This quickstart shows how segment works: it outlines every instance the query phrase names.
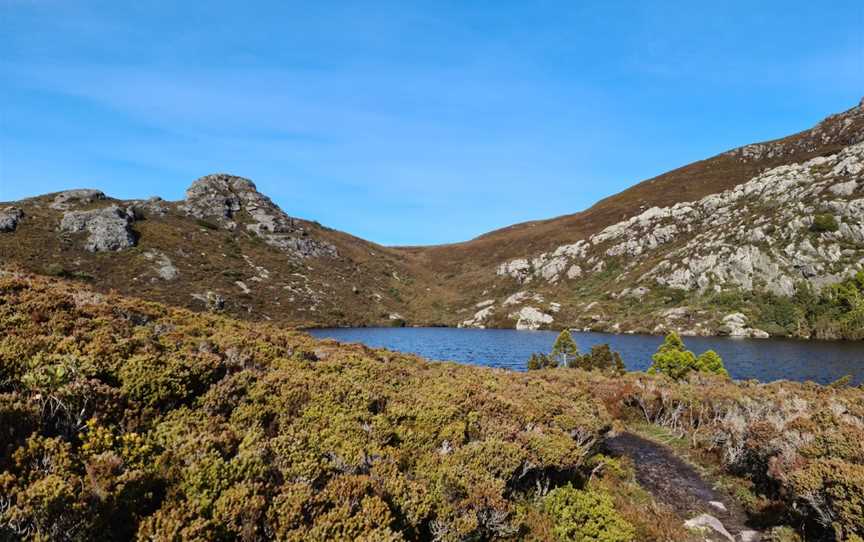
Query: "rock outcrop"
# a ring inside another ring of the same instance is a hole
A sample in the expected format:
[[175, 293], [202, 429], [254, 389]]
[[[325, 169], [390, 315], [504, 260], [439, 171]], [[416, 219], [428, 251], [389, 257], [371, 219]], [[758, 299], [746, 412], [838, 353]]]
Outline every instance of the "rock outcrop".
[[311, 238], [300, 222], [284, 213], [270, 198], [258, 192], [254, 182], [244, 178], [225, 174], [214, 174], [200, 178], [193, 183], [186, 192], [186, 199], [180, 204], [180, 209], [192, 216], [202, 220], [215, 219], [221, 227], [232, 230], [242, 225], [270, 245], [301, 257], [338, 257], [337, 249], [331, 244]]
[[51, 208], [58, 210], [67, 210], [76, 206], [86, 205], [98, 201], [106, 199], [105, 194], [101, 191], [93, 189], [73, 189], [57, 193], [50, 205]]
[[527, 306], [514, 313], [509, 314], [511, 318], [516, 319], [516, 329], [521, 330], [537, 330], [552, 323], [555, 319], [550, 315], [545, 313], [535, 307]]
[[[769, 169], [737, 187], [695, 201], [678, 203], [669, 207], [652, 207], [628, 219], [609, 226], [592, 236], [532, 257], [516, 258], [497, 265], [496, 275], [514, 280], [520, 286], [531, 283], [570, 289], [591, 281], [611, 263], [621, 269], [616, 277], [601, 279], [608, 281], [606, 294], [614, 299], [639, 299], [656, 286], [703, 294], [735, 289], [747, 292], [760, 291], [782, 296], [792, 296], [799, 284], [806, 283], [816, 292], [826, 285], [838, 282], [864, 267], [864, 143], [857, 143], [829, 156], [822, 156], [803, 162]], [[734, 336], [760, 337], [764, 332], [743, 326], [734, 318], [723, 323]]]
[[731, 535], [720, 520], [709, 514], [701, 514], [684, 522], [684, 526], [688, 529], [706, 534], [710, 536], [719, 536], [721, 540], [731, 542], [736, 542], [735, 538]]
[[153, 250], [154, 251], [148, 251], [143, 254], [144, 258], [154, 263], [154, 271], [159, 278], [166, 281], [171, 281], [176, 279], [179, 275], [179, 271], [168, 256], [162, 252]]
[[136, 237], [131, 227], [134, 218], [128, 210], [120, 208], [116, 205], [88, 211], [68, 211], [64, 213], [60, 225], [60, 232], [71, 233], [87, 232], [88, 236], [83, 247], [90, 252], [116, 251], [135, 246], [136, 242]]
[[24, 212], [15, 207], [7, 207], [3, 209], [0, 209], [0, 232], [12, 232], [16, 230], [19, 222], [24, 216]]
[[732, 337], [749, 338], [769, 338], [768, 333], [762, 330], [749, 327], [748, 322], [748, 318], [742, 313], [737, 312], [726, 315], [723, 319], [723, 325], [721, 328], [721, 332]]

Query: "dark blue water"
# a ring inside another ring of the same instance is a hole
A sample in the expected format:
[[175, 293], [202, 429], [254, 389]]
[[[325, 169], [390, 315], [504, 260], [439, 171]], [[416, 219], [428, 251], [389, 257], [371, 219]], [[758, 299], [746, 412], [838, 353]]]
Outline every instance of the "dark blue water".
[[[331, 338], [344, 342], [360, 342], [370, 346], [418, 354], [429, 359], [454, 361], [463, 363], [520, 370], [524, 370], [527, 359], [534, 352], [549, 352], [558, 333], [549, 331], [522, 331], [498, 329], [408, 328], [346, 328], [309, 330], [311, 334], [320, 338]], [[723, 359], [732, 378], [771, 381], [781, 379], [829, 383], [848, 374], [852, 376], [854, 385], [864, 383], [864, 342], [735, 339], [718, 337], [684, 337], [687, 347], [697, 354], [709, 349], [715, 350]], [[628, 370], [643, 371], [651, 364], [651, 356], [664, 339], [660, 336], [640, 335], [624, 335], [572, 332], [582, 352], [588, 351], [593, 344], [608, 343], [621, 354]]]

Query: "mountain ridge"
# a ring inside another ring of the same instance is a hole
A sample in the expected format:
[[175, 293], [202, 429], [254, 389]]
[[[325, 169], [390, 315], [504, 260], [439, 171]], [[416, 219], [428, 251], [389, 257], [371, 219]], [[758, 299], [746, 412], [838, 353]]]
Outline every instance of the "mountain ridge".
[[[0, 205], [0, 254], [5, 265], [16, 265], [31, 271], [75, 277], [126, 293], [197, 309], [222, 310], [247, 318], [279, 321], [289, 326], [346, 325], [472, 325], [502, 327], [579, 327], [583, 329], [659, 332], [670, 327], [686, 333], [711, 334], [723, 332], [725, 315], [709, 309], [698, 328], [654, 313], [642, 314], [652, 326], [626, 324], [634, 315], [609, 298], [624, 291], [611, 277], [600, 279], [577, 276], [534, 281], [529, 291], [520, 277], [500, 269], [515, 260], [525, 259], [521, 273], [535, 264], [549, 266], [540, 256], [597, 236], [605, 229], [656, 208], [665, 209], [735, 189], [773, 169], [837, 155], [864, 140], [864, 98], [858, 106], [826, 118], [814, 127], [780, 139], [741, 146], [648, 179], [577, 213], [511, 225], [462, 242], [442, 245], [387, 247], [286, 214], [250, 180], [227, 174], [211, 174], [193, 182], [182, 201], [118, 200], [92, 189], [75, 189]], [[685, 307], [694, 297], [688, 289], [678, 288], [663, 305], [663, 311]], [[857, 206], [852, 206], [845, 217], [835, 213], [846, 228], [857, 228]], [[729, 314], [742, 314], [745, 320], [761, 316], [734, 306]], [[603, 308], [600, 314], [583, 315], [594, 301]], [[818, 208], [794, 218], [812, 222]], [[860, 171], [846, 172], [847, 183], [860, 180]], [[855, 184], [843, 201], [858, 201]], [[830, 203], [832, 195], [820, 192], [811, 196]], [[669, 280], [656, 288], [668, 295]], [[562, 276], [548, 269], [548, 278]], [[637, 287], [652, 290], [650, 282]], [[781, 294], [792, 294], [787, 284]], [[759, 287], [747, 291], [762, 295]]]

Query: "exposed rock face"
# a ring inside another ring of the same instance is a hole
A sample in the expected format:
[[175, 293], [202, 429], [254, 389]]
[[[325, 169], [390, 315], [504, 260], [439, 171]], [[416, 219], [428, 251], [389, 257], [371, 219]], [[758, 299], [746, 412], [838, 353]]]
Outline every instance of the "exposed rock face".
[[493, 303], [486, 304], [483, 302], [476, 304], [482, 307], [476, 312], [472, 318], [462, 321], [459, 325], [459, 327], [468, 327], [485, 328], [487, 319], [495, 312], [494, 300], [488, 300]]
[[0, 232], [10, 232], [15, 231], [20, 220], [24, 217], [24, 213], [19, 209], [15, 207], [8, 207], [0, 210]]
[[128, 211], [117, 206], [113, 205], [105, 208], [88, 211], [68, 211], [64, 213], [60, 225], [60, 232], [77, 233], [86, 231], [89, 235], [85, 243], [85, 249], [92, 252], [111, 251], [116, 251], [131, 247], [136, 244], [136, 237], [131, 228], [133, 218]]
[[219, 312], [225, 309], [225, 298], [216, 292], [208, 291], [203, 294], [196, 293], [190, 294], [193, 298], [203, 303], [206, 309], [211, 312]]
[[57, 193], [50, 207], [57, 210], [67, 210], [78, 205], [84, 205], [106, 199], [105, 194], [99, 190], [91, 189], [73, 189]]
[[[653, 283], [683, 290], [716, 291], [733, 286], [748, 291], [759, 289], [787, 296], [794, 293], [796, 282], [807, 281], [817, 290], [826, 284], [838, 281], [864, 265], [864, 142], [846, 148], [834, 155], [770, 169], [749, 181], [730, 190], [708, 196], [698, 201], [681, 203], [665, 208], [653, 207], [629, 219], [612, 225], [587, 239], [532, 258], [520, 258], [499, 264], [497, 275], [514, 278], [520, 285], [536, 279], [553, 285], [558, 280], [580, 281], [602, 269], [608, 260], [619, 258], [634, 282]], [[814, 216], [828, 212], [838, 224], [837, 231], [813, 231]]]
[[186, 192], [186, 198], [179, 207], [186, 213], [200, 219], [216, 219], [223, 227], [234, 230], [243, 222], [247, 230], [254, 233], [270, 245], [302, 257], [338, 257], [335, 247], [328, 243], [308, 237], [308, 232], [298, 221], [287, 215], [266, 196], [258, 192], [253, 182], [245, 178], [224, 174], [213, 174], [201, 178], [195, 181]]
[[515, 313], [510, 314], [510, 318], [517, 318], [516, 329], [521, 330], [536, 330], [545, 325], [551, 324], [554, 320], [552, 316], [543, 312], [536, 308], [531, 306], [523, 308]]
[[770, 336], [766, 332], [758, 329], [748, 327], [748, 319], [743, 313], [731, 313], [723, 318], [724, 327], [730, 337], [767, 338]]
[[168, 204], [160, 197], [155, 196], [144, 200], [139, 200], [133, 201], [130, 207], [137, 217], [139, 214], [145, 217], [150, 216], [163, 216], [167, 214], [169, 210]]

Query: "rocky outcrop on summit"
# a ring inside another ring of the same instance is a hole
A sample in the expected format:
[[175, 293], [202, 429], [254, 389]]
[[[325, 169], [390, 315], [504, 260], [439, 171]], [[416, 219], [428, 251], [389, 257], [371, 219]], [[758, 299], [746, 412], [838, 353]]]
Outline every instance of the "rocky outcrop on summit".
[[88, 235], [84, 248], [91, 252], [116, 251], [135, 246], [136, 242], [136, 237], [131, 227], [134, 217], [127, 209], [123, 209], [115, 205], [99, 209], [87, 211], [68, 211], [64, 213], [58, 230], [65, 233], [77, 233], [86, 231]]
[[300, 222], [284, 213], [270, 198], [258, 192], [254, 182], [244, 178], [225, 174], [213, 174], [201, 178], [195, 181], [186, 192], [186, 198], [180, 205], [180, 209], [189, 215], [201, 219], [216, 219], [222, 227], [233, 231], [242, 225], [270, 245], [302, 257], [335, 257], [339, 254], [334, 246], [322, 241], [310, 238], [306, 230]]
[[852, 108], [847, 111], [828, 117], [811, 129], [804, 132], [797, 138], [786, 138], [776, 141], [747, 145], [729, 151], [725, 154], [746, 162], [767, 159], [776, 159], [794, 155], [803, 152], [812, 152], [827, 144], [840, 144], [846, 146], [864, 142], [864, 131], [860, 128], [864, 120], [864, 97], [858, 106]]
[[86, 205], [97, 201], [106, 200], [105, 194], [101, 191], [93, 189], [73, 189], [57, 193], [50, 205], [51, 208], [57, 210], [67, 210], [75, 206]]
[[21, 210], [15, 207], [8, 207], [0, 210], [0, 232], [11, 232], [15, 231], [20, 220], [23, 218], [24, 214]]

